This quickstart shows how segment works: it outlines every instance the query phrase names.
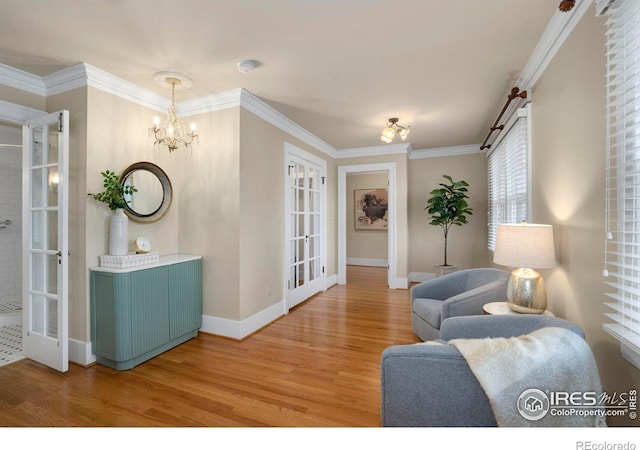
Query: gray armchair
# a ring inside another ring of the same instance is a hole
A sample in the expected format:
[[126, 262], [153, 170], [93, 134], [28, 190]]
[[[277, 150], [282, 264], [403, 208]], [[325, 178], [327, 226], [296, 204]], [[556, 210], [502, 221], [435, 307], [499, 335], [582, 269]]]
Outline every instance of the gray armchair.
[[[454, 345], [412, 344], [388, 347], [381, 355], [381, 417], [383, 426], [396, 426], [405, 427], [418, 426], [445, 427], [496, 426], [496, 420], [487, 396], [470, 369], [465, 359]], [[539, 315], [486, 315], [484, 316], [454, 317], [443, 321], [440, 332], [443, 341], [459, 338], [471, 339], [520, 336], [545, 327], [560, 327], [568, 329], [585, 338], [581, 327], [562, 319]]]
[[496, 301], [506, 301], [506, 294], [509, 272], [494, 268], [475, 268], [458, 271], [426, 281], [411, 288], [410, 292], [412, 316], [412, 327], [415, 334], [424, 341], [434, 340], [440, 338], [440, 323], [449, 317], [473, 315], [482, 315], [484, 304]]

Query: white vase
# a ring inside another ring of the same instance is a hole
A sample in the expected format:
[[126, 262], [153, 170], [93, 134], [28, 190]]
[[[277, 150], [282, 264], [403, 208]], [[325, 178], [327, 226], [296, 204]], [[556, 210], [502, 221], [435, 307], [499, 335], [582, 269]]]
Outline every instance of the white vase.
[[128, 251], [128, 218], [124, 213], [123, 209], [119, 208], [114, 211], [110, 218], [109, 241], [109, 255], [117, 256], [126, 255]]

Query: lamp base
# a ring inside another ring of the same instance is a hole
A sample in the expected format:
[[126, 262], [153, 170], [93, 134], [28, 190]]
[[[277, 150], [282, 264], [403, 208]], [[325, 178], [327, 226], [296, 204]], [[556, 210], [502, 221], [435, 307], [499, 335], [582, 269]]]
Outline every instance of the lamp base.
[[507, 306], [512, 310], [519, 313], [532, 314], [541, 314], [546, 310], [547, 302], [545, 286], [543, 277], [537, 272], [531, 269], [522, 268], [513, 270], [508, 281], [507, 292]]

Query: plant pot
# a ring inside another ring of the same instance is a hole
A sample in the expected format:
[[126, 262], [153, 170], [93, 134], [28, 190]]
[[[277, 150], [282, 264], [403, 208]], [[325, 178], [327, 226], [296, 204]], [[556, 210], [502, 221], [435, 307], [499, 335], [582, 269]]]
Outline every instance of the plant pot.
[[124, 213], [123, 209], [119, 208], [114, 211], [110, 218], [109, 239], [109, 255], [118, 256], [126, 255], [128, 251], [128, 218]]
[[434, 267], [436, 275], [436, 277], [439, 277], [446, 274], [454, 272], [458, 270], [458, 267], [454, 265], [435, 265]]

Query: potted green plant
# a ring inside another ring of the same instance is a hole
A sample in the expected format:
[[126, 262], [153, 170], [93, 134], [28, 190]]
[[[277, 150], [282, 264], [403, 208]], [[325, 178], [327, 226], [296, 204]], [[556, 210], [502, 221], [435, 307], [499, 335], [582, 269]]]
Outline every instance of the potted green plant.
[[473, 209], [469, 207], [466, 199], [469, 198], [467, 194], [469, 184], [465, 181], [454, 181], [450, 175], [442, 175], [449, 183], [439, 183], [440, 188], [431, 191], [427, 206], [425, 208], [430, 216], [430, 225], [442, 227], [444, 235], [444, 265], [435, 267], [441, 267], [444, 273], [451, 271], [446, 268], [451, 268], [455, 269], [455, 266], [449, 265], [447, 258], [447, 246], [450, 229], [453, 225], [460, 226], [468, 223], [467, 216], [473, 215]]
[[101, 173], [104, 179], [103, 185], [104, 191], [97, 194], [93, 194], [89, 193], [88, 195], [93, 197], [94, 199], [107, 204], [110, 210], [125, 209], [129, 201], [126, 199], [138, 190], [132, 185], [123, 185], [120, 181], [119, 176], [111, 171], [107, 170]]
[[104, 179], [103, 186], [105, 191], [95, 194], [87, 194], [96, 200], [107, 204], [110, 210], [114, 211], [110, 218], [109, 239], [109, 255], [121, 256], [127, 254], [128, 248], [128, 218], [123, 212], [129, 202], [132, 194], [138, 190], [132, 185], [128, 184], [123, 184], [118, 176], [112, 171], [107, 170], [101, 173]]

